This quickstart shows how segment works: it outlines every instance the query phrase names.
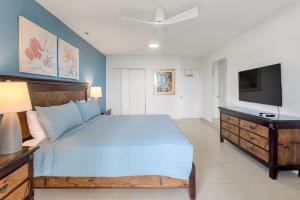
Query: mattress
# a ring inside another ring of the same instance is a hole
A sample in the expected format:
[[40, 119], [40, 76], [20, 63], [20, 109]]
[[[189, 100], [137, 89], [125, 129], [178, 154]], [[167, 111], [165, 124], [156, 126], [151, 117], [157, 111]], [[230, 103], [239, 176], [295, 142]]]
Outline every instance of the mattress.
[[111, 116], [106, 115], [99, 116], [76, 128], [67, 132], [60, 138], [56, 141], [52, 142], [47, 139], [39, 143], [40, 149], [35, 153], [34, 166], [34, 176], [62, 176], [85, 177], [109, 177], [132, 176], [155, 175], [183, 179], [188, 179], [192, 168], [193, 154], [193, 147], [188, 140], [176, 125], [169, 117], [164, 115], [130, 116]]

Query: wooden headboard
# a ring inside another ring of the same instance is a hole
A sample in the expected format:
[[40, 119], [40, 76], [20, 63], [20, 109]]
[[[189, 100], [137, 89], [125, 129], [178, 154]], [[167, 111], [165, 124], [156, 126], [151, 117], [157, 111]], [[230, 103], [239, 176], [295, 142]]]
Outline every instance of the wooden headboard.
[[[88, 83], [82, 82], [77, 82], [58, 80], [42, 79], [36, 78], [32, 78], [17, 76], [4, 75], [0, 75], [0, 81], [6, 81], [8, 80], [16, 82], [27, 82], [30, 96], [32, 105], [32, 107], [37, 106], [47, 107], [48, 106], [61, 105], [67, 103], [72, 100], [74, 101], [79, 100], [87, 100]], [[21, 126], [22, 131], [23, 141], [31, 139], [27, 123], [26, 112], [20, 112], [18, 114]]]

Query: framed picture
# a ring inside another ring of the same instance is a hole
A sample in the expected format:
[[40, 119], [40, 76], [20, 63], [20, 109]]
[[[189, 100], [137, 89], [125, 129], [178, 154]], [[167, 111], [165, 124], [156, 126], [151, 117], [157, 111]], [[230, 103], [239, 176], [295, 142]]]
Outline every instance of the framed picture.
[[60, 38], [58, 43], [59, 51], [58, 49], [59, 55], [59, 77], [73, 79], [79, 80], [79, 49], [75, 47], [61, 39]]
[[162, 69], [158, 70], [155, 70], [154, 73], [154, 95], [175, 95], [175, 69]]
[[57, 37], [53, 34], [33, 23], [20, 15], [19, 20], [19, 70], [20, 72], [51, 76], [57, 76]]

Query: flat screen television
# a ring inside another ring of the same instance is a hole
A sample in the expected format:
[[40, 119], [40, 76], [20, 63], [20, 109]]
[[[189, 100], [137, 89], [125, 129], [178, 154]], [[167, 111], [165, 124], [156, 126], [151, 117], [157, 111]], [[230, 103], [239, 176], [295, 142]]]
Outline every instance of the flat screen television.
[[239, 72], [239, 100], [244, 101], [258, 103], [278, 106], [282, 106], [282, 96], [281, 73], [281, 64], [276, 64], [270, 66], [253, 69]]

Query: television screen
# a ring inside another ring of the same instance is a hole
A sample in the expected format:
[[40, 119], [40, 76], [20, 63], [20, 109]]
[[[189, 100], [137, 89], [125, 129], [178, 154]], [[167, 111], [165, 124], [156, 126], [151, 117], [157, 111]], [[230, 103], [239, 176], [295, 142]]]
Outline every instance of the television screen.
[[282, 97], [281, 74], [281, 64], [278, 64], [270, 66], [239, 72], [239, 97], [240, 101], [244, 101], [265, 104], [278, 106], [282, 106]]

